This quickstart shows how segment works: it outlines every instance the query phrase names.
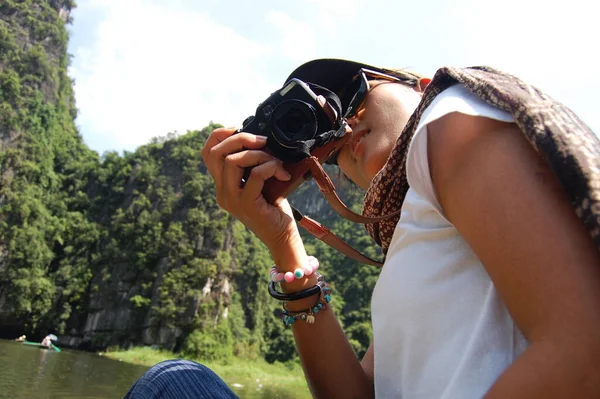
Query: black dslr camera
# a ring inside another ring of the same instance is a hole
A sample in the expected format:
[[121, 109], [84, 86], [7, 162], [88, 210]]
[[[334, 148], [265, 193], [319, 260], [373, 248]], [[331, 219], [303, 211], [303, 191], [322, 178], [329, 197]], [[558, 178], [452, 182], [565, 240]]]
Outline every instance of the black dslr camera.
[[[311, 156], [311, 151], [315, 148], [326, 144], [342, 135], [339, 131], [341, 120], [341, 108], [338, 97], [328, 90], [319, 86], [308, 84], [295, 78], [288, 81], [284, 86], [273, 93], [259, 105], [254, 115], [247, 118], [239, 132], [246, 132], [267, 137], [267, 149], [276, 157], [286, 163], [294, 163]], [[319, 95], [323, 96], [321, 104], [318, 99]]]

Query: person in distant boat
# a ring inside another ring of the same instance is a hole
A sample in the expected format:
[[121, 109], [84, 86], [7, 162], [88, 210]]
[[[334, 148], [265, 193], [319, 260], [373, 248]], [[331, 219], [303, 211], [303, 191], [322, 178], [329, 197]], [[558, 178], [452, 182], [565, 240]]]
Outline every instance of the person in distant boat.
[[15, 340], [15, 341], [20, 342], [24, 342], [26, 339], [26, 335], [23, 335], [21, 336], [16, 339]]
[[52, 343], [52, 339], [50, 335], [48, 335], [41, 341], [41, 345], [43, 346], [50, 347]]

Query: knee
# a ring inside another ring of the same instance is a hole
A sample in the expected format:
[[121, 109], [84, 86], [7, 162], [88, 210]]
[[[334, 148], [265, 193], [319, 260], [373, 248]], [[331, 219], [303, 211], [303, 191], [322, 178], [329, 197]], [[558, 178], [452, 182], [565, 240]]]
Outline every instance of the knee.
[[193, 361], [180, 359], [172, 359], [163, 361], [153, 366], [145, 373], [143, 377], [155, 379], [157, 378], [170, 379], [173, 374], [172, 371], [183, 371], [203, 373], [207, 372], [212, 373], [212, 370], [201, 364]]
[[163, 398], [172, 397], [176, 398], [199, 397], [190, 393], [206, 388], [209, 389], [228, 390], [226, 386], [214, 372], [207, 367], [199, 363], [187, 360], [176, 359], [164, 361], [157, 364], [150, 368], [131, 388], [124, 399], [149, 398]]
[[173, 371], [184, 369], [190, 370], [201, 369], [205, 367], [197, 363], [186, 360], [174, 359], [176, 360], [167, 360], [156, 364], [149, 369], [137, 380], [124, 397], [124, 399], [151, 398], [158, 398], [171, 396], [168, 394], [176, 394], [173, 389], [185, 391], [186, 388], [178, 384], [179, 377], [179, 373]]

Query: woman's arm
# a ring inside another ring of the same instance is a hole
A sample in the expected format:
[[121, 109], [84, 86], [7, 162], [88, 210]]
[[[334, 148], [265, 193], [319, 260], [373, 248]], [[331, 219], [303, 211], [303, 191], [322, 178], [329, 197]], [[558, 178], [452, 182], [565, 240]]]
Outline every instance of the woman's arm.
[[538, 156], [515, 125], [454, 113], [430, 124], [428, 149], [431, 175], [438, 198], [447, 216], [473, 249], [484, 265], [513, 318], [530, 343], [529, 347], [500, 377], [487, 394], [488, 398], [577, 398], [598, 397], [600, 393], [600, 268], [599, 255], [583, 225], [577, 217], [564, 192], [545, 162]]
[[[374, 398], [374, 389], [372, 373], [372, 354], [369, 368], [364, 369], [365, 365], [369, 366], [369, 361], [365, 362], [361, 365], [331, 308], [320, 312], [315, 316], [315, 321], [312, 325], [298, 320], [292, 326], [296, 345], [306, 378], [311, 391], [315, 398]], [[305, 309], [314, 304], [316, 297], [288, 303], [288, 310], [300, 310]], [[281, 269], [290, 271], [301, 265], [288, 262], [283, 262]], [[285, 290], [289, 292], [298, 291], [298, 287], [290, 287], [290, 284], [282, 283]], [[279, 251], [274, 257], [281, 259], [289, 259], [293, 256], [284, 256]], [[305, 285], [311, 286], [317, 282], [311, 275], [309, 280]], [[373, 351], [370, 346], [365, 358]]]
[[[209, 137], [202, 151], [202, 155], [210, 174], [215, 180], [217, 198], [219, 205], [251, 229], [269, 249], [280, 272], [290, 271], [306, 265], [307, 255], [287, 201], [283, 200], [274, 205], [268, 204], [261, 193], [266, 180], [272, 177], [282, 180], [289, 179], [289, 175], [283, 167], [282, 162], [261, 150], [266, 143], [265, 139], [247, 133], [233, 134], [235, 129], [217, 129]], [[314, 325], [299, 321], [293, 324], [294, 337], [308, 383], [314, 396], [318, 398], [368, 398], [373, 396], [373, 381], [365, 374], [333, 311], [329, 310], [317, 313]], [[281, 285], [286, 292], [298, 291], [316, 284], [315, 275]], [[289, 302], [288, 310], [303, 310], [313, 304], [316, 298], [307, 298], [300, 301]], [[253, 168], [244, 187], [239, 186], [245, 169], [249, 167]]]

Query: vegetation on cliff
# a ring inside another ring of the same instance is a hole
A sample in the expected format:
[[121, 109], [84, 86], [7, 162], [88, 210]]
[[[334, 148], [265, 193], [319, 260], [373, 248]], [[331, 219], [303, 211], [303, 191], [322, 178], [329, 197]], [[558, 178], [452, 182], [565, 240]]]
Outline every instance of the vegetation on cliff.
[[[75, 4], [69, 0], [4, 0], [0, 5], [0, 326], [11, 331], [21, 330], [34, 335], [54, 331], [68, 339], [68, 344], [86, 348], [103, 348], [113, 345], [153, 344], [200, 359], [225, 360], [235, 357], [285, 362], [296, 357], [290, 330], [284, 329], [275, 312], [279, 305], [269, 297], [266, 289], [271, 259], [267, 250], [245, 227], [217, 207], [212, 183], [199, 152], [215, 124], [182, 135], [170, 134], [155, 139], [131, 153], [108, 152], [100, 156], [85, 145], [75, 125], [76, 111], [71, 81], [67, 74], [68, 13]], [[364, 353], [371, 338], [369, 303], [378, 270], [355, 262], [307, 237], [307, 250], [318, 257], [335, 293], [333, 304], [358, 355]], [[376, 257], [377, 251], [361, 227], [334, 216], [312, 185], [307, 183], [291, 197], [294, 204], [318, 203], [312, 216], [325, 223], [354, 246]], [[345, 200], [358, 210], [363, 196], [347, 182], [341, 189]]]

